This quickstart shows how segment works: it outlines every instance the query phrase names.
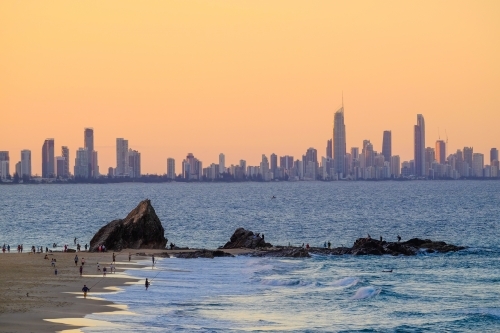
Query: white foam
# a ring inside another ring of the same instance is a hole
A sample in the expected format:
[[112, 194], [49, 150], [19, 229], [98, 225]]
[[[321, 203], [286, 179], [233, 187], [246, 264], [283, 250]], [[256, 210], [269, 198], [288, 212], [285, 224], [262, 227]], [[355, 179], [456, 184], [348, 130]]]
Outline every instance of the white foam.
[[377, 295], [381, 292], [381, 288], [376, 288], [372, 286], [366, 286], [368, 287], [363, 287], [359, 288], [356, 292], [351, 298], [351, 299], [356, 300], [369, 298], [373, 297]]

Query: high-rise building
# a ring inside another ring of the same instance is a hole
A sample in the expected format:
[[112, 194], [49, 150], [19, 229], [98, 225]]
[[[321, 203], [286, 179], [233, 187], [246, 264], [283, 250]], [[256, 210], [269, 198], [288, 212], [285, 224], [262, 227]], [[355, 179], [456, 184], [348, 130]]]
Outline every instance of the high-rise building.
[[343, 178], [346, 174], [345, 166], [346, 144], [346, 130], [344, 122], [344, 107], [342, 106], [334, 115], [333, 145], [333, 153], [335, 173], [338, 173], [339, 178]]
[[190, 180], [201, 180], [203, 172], [202, 164], [203, 163], [196, 158], [195, 158], [193, 154], [189, 152], [185, 160], [183, 160], [182, 165], [182, 172], [183, 178]]
[[222, 153], [220, 153], [219, 156], [219, 173], [224, 173], [226, 172], [225, 161], [225, 155]]
[[42, 149], [42, 178], [51, 178], [55, 177], [55, 166], [54, 143], [54, 139], [50, 138], [45, 140]]
[[364, 168], [370, 167], [374, 165], [375, 152], [374, 151], [373, 146], [369, 140], [364, 140], [366, 141], [366, 145], [364, 145], [363, 153], [364, 157], [364, 164], [365, 162]]
[[327, 139], [326, 153], [326, 157], [332, 159], [333, 157], [333, 139], [329, 139], [328, 141]]
[[94, 177], [94, 172], [93, 168], [94, 164], [93, 158], [94, 156], [93, 151], [94, 153], [94, 133], [93, 128], [85, 128], [84, 131], [84, 148], [86, 148], [88, 153], [88, 178]]
[[280, 168], [282, 168], [286, 170], [291, 170], [293, 167], [294, 162], [293, 160], [293, 156], [286, 155], [284, 156], [280, 156]]
[[499, 160], [498, 149], [494, 148], [491, 148], [490, 153], [490, 163], [494, 162], [492, 161], [497, 161]]
[[88, 152], [86, 148], [79, 148], [76, 154], [74, 170], [74, 174], [75, 178], [88, 178]]
[[445, 164], [446, 162], [446, 145], [444, 141], [443, 140], [440, 140], [436, 141], [435, 153], [437, 162], [440, 164]]
[[116, 159], [117, 163], [116, 165], [115, 176], [124, 176], [128, 175], [128, 167], [129, 163], [128, 154], [129, 149], [128, 146], [128, 140], [126, 140], [122, 138], [117, 138], [116, 141]]
[[65, 162], [65, 158], [61, 156], [57, 156], [56, 159], [56, 172], [57, 178], [64, 178], [64, 172], [65, 172], [64, 168], [66, 163]]
[[270, 181], [271, 179], [271, 175], [269, 163], [268, 158], [264, 155], [266, 154], [262, 154], [262, 159], [260, 165], [260, 170], [262, 177], [263, 180], [266, 181]]
[[22, 172], [21, 167], [21, 162], [19, 162], [21, 161], [17, 162], [15, 166], [16, 173], [20, 178], [22, 174], [20, 173]]
[[473, 166], [473, 147], [464, 147], [463, 152], [463, 166], [462, 175], [466, 177], [470, 176], [474, 173], [471, 170]]
[[391, 156], [391, 160], [390, 164], [391, 170], [391, 174], [393, 178], [399, 178], [401, 174], [400, 169], [401, 166], [400, 159], [399, 155], [394, 155], [396, 156]]
[[140, 178], [141, 176], [141, 156], [139, 152], [135, 150], [129, 149], [128, 154], [129, 161], [128, 165], [129, 169], [128, 174], [131, 178]]
[[27, 177], [31, 177], [31, 151], [29, 150], [22, 150], [21, 153], [21, 174], [19, 174], [20, 177], [27, 176]]
[[278, 159], [276, 154], [272, 153], [270, 156], [270, 171], [274, 174], [276, 170], [278, 167]]
[[168, 158], [167, 161], [167, 178], [171, 179], [175, 179], [176, 178], [175, 169], [175, 159], [171, 158]]
[[384, 131], [383, 134], [382, 154], [383, 155], [386, 162], [390, 162], [392, 154], [392, 135], [391, 131]]
[[415, 173], [416, 176], [426, 176], [425, 151], [425, 123], [424, 118], [422, 114], [417, 114], [417, 125], [414, 126], [414, 151]]
[[69, 178], [70, 174], [69, 169], [70, 171], [69, 164], [69, 160], [70, 156], [69, 149], [67, 146], [62, 146], [61, 153], [62, 157], [64, 157], [65, 158], [64, 163], [64, 168], [62, 178]]
[[479, 153], [474, 153], [473, 156], [472, 166], [473, 174], [474, 177], [483, 177], [484, 161], [484, 155]]
[[94, 178], [98, 178], [99, 176], [98, 156], [98, 152], [97, 151], [93, 151], [92, 154], [92, 177]]
[[239, 165], [242, 170], [242, 172], [244, 176], [246, 175], [247, 165], [246, 161], [244, 160], [240, 160]]
[[0, 151], [0, 178], [3, 179], [7, 179], [10, 175], [10, 169], [9, 171], [10, 165], [10, 161], [9, 152], [7, 151]]

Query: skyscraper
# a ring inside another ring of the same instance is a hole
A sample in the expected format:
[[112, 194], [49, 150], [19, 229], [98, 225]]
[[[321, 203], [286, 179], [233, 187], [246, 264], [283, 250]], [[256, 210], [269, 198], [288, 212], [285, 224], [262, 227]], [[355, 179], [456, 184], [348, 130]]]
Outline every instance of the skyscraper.
[[75, 178], [88, 178], [88, 152], [86, 148], [79, 148], [76, 154], [74, 169], [74, 174]]
[[29, 150], [22, 150], [21, 153], [21, 174], [18, 175], [21, 177], [26, 176], [31, 177], [31, 151]]
[[129, 159], [128, 164], [129, 169], [128, 174], [131, 178], [140, 178], [141, 176], [141, 156], [139, 152], [135, 150], [129, 149], [128, 156]]
[[345, 166], [346, 144], [346, 131], [344, 121], [344, 109], [343, 105], [334, 115], [333, 145], [333, 153], [335, 173], [339, 174], [339, 178], [343, 178], [346, 174]]
[[220, 153], [219, 156], [219, 173], [221, 174], [226, 172], [225, 163], [225, 155], [222, 153]]
[[278, 159], [276, 154], [272, 153], [270, 156], [270, 170], [274, 175], [275, 173], [275, 172], [278, 167]]
[[386, 162], [390, 162], [392, 154], [392, 135], [391, 131], [385, 131], [383, 132], [383, 136], [382, 155], [383, 155]]
[[437, 142], [436, 140], [435, 155], [436, 159], [439, 164], [445, 164], [446, 162], [446, 146], [444, 141], [442, 140], [438, 140]]
[[494, 162], [492, 161], [496, 161], [500, 160], [498, 158], [498, 149], [495, 148], [491, 148], [490, 153], [490, 163]]
[[65, 158], [64, 163], [63, 173], [62, 177], [65, 178], [69, 178], [70, 173], [69, 170], [69, 160], [70, 156], [69, 149], [67, 146], [62, 146], [61, 151], [61, 156]]
[[464, 147], [463, 152], [463, 162], [464, 160], [463, 167], [463, 171], [462, 175], [465, 177], [468, 177], [472, 175], [473, 159], [473, 147]]
[[10, 174], [9, 166], [10, 162], [9, 153], [8, 151], [0, 151], [0, 178], [3, 179], [7, 179], [7, 178]]
[[327, 139], [326, 156], [328, 158], [333, 158], [333, 139], [329, 139], [328, 141]]
[[55, 177], [55, 167], [54, 144], [54, 139], [50, 138], [45, 140], [42, 149], [42, 178], [50, 178]]
[[175, 159], [171, 158], [168, 158], [167, 161], [167, 178], [171, 179], [175, 179], [176, 176], [175, 171]]
[[128, 157], [128, 140], [126, 140], [122, 138], [117, 138], [116, 141], [116, 159], [117, 163], [116, 165], [115, 176], [123, 176], [128, 175], [128, 166], [129, 162]]
[[416, 176], [426, 176], [425, 163], [425, 125], [424, 118], [422, 114], [417, 114], [417, 125], [414, 126], [414, 151], [415, 173]]
[[93, 128], [85, 128], [84, 131], [84, 146], [87, 150], [88, 156], [88, 178], [94, 177], [93, 176], [93, 162], [94, 140], [94, 133]]

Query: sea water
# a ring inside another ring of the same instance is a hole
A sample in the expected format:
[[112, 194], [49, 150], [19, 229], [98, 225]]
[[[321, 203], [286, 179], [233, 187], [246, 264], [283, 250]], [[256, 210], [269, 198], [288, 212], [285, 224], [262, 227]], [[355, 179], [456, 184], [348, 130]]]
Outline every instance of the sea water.
[[[312, 246], [321, 246], [329, 240], [334, 246], [351, 246], [355, 239], [370, 234], [374, 239], [380, 236], [394, 241], [399, 233], [404, 239], [415, 237], [428, 238], [468, 246], [467, 250], [444, 254], [420, 254], [416, 256], [320, 256], [297, 259], [238, 257], [207, 259], [160, 259], [154, 268], [127, 271], [142, 281], [146, 278], [153, 279], [147, 292], [143, 283], [124, 287], [121, 292], [104, 295], [106, 299], [126, 305], [135, 315], [91, 314], [88, 318], [110, 321], [123, 326], [106, 328], [106, 332], [162, 332], [169, 331], [228, 332], [251, 331], [282, 332], [441, 332], [500, 332], [500, 182], [472, 181], [415, 181], [411, 182], [296, 182], [217, 184], [145, 184], [0, 186], [0, 242], [49, 247], [52, 243], [73, 245], [74, 236], [82, 244], [86, 244], [99, 227], [116, 218], [123, 218], [141, 199], [150, 198], [166, 230], [166, 238], [180, 246], [215, 248], [224, 244], [238, 226], [265, 234], [266, 241], [280, 245], [308, 243]], [[84, 328], [84, 332], [101, 332], [101, 328]]]

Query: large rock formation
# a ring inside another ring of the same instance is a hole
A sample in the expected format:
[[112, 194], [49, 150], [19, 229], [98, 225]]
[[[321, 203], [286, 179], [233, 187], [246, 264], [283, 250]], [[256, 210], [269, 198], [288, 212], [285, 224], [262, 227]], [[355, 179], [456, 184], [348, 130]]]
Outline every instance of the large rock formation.
[[193, 251], [176, 253], [174, 257], [187, 259], [202, 258], [208, 258], [212, 259], [215, 257], [235, 257], [231, 254], [220, 250], [215, 250], [215, 251], [203, 249], [201, 250], [197, 250]]
[[273, 246], [269, 243], [264, 242], [264, 235], [261, 236], [259, 233], [255, 234], [251, 231], [243, 228], [238, 228], [233, 234], [230, 239], [230, 241], [226, 243], [223, 247], [224, 249], [241, 248], [246, 248], [253, 249], [261, 247], [271, 247]]
[[139, 202], [139, 205], [129, 213], [125, 219], [120, 219], [112, 221], [98, 231], [94, 236], [90, 242], [90, 251], [93, 252], [97, 251], [99, 245], [104, 245], [107, 250], [119, 251], [126, 248], [137, 249], [164, 249], [168, 240], [164, 236], [164, 229], [149, 199]]

